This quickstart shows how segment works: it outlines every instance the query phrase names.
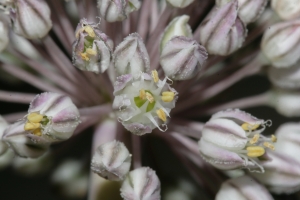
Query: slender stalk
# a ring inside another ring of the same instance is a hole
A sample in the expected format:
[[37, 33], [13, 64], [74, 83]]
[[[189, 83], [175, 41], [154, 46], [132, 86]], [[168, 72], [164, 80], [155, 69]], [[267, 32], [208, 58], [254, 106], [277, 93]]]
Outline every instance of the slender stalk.
[[101, 117], [111, 112], [112, 111], [111, 104], [105, 104], [101, 105], [92, 107], [84, 108], [79, 109], [80, 116], [81, 115], [90, 115], [97, 116]]
[[242, 79], [242, 78], [253, 75], [259, 72], [262, 66], [265, 64], [261, 54], [260, 54], [247, 65], [230, 75], [224, 79], [215, 83], [215, 84], [204, 90], [200, 93], [196, 93], [189, 97], [189, 98], [182, 101], [180, 103], [174, 110], [175, 114], [186, 109], [194, 106], [213, 97], [214, 96], [223, 91], [234, 84]]
[[18, 120], [23, 118], [27, 113], [28, 112], [16, 112], [18, 113], [13, 113], [2, 115], [2, 116], [7, 122], [12, 123]]
[[0, 101], [12, 102], [16, 103], [20, 103], [29, 104], [36, 95], [37, 94], [21, 93], [17, 92], [7, 91], [0, 90]]
[[131, 134], [131, 139], [133, 158], [133, 168], [136, 169], [142, 166], [141, 153], [141, 137], [139, 136], [137, 136], [133, 134]]
[[229, 102], [219, 105], [210, 107], [210, 108], [201, 108], [197, 110], [193, 109], [193, 110], [187, 112], [186, 114], [191, 117], [207, 115], [210, 115], [222, 110], [230, 108], [237, 108], [242, 109], [254, 107], [258, 106], [262, 106], [269, 105], [269, 92], [268, 92], [266, 93], [265, 93], [240, 99]]
[[150, 27], [149, 26], [148, 22], [151, 14], [154, 15], [151, 13], [151, 9], [148, 9], [151, 7], [153, 0], [145, 0], [144, 2], [143, 0], [142, 7], [140, 9], [140, 13], [138, 22], [137, 31], [142, 38], [146, 38], [148, 32]]

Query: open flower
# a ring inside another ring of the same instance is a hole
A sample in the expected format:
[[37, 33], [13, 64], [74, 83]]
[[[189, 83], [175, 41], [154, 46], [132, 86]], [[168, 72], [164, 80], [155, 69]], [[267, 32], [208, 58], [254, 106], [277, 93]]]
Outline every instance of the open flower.
[[24, 157], [38, 157], [45, 153], [52, 142], [67, 140], [73, 133], [79, 122], [79, 113], [76, 106], [72, 102], [70, 98], [64, 95], [47, 92], [36, 96], [31, 103], [27, 115], [21, 120], [11, 125], [4, 131], [3, 140], [8, 143], [17, 155]]
[[158, 128], [163, 131], [163, 129], [159, 126], [166, 126], [168, 116], [169, 118], [171, 109], [175, 107], [175, 103], [177, 99], [177, 93], [167, 82], [167, 76], [162, 82], [159, 78], [156, 70], [152, 71], [152, 76], [146, 73], [142, 73], [139, 80], [134, 80], [132, 75], [129, 74], [118, 77], [114, 87], [114, 92], [115, 98], [113, 103], [113, 107], [120, 121], [126, 129], [135, 134], [140, 135], [147, 133], [151, 133], [154, 128]]
[[209, 121], [203, 127], [201, 140], [199, 142], [200, 153], [205, 160], [217, 168], [224, 170], [242, 168], [255, 169], [259, 168], [259, 171], [264, 172], [263, 168], [259, 163], [259, 158], [265, 154], [265, 148], [275, 149], [273, 143], [276, 142], [276, 137], [272, 135], [272, 138], [267, 138], [261, 134], [264, 130], [266, 126], [270, 126], [270, 121], [265, 121], [257, 118], [249, 114], [237, 109], [229, 110], [221, 111], [213, 115]]

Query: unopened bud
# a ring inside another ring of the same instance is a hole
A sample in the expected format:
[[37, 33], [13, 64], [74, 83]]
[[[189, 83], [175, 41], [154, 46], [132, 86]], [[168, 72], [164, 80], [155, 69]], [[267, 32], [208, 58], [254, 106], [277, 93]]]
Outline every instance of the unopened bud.
[[14, 31], [18, 34], [28, 39], [40, 39], [46, 36], [52, 27], [52, 22], [50, 16], [50, 9], [47, 3], [43, 0], [15, 0], [13, 9], [11, 9], [11, 16], [13, 23]]
[[106, 179], [114, 181], [118, 181], [123, 180], [125, 176], [129, 171], [131, 164], [131, 155], [128, 150], [123, 143], [117, 141], [113, 141], [111, 142], [105, 143], [99, 146], [95, 152], [91, 163], [91, 168], [93, 172]]
[[122, 196], [124, 200], [160, 200], [160, 182], [155, 172], [151, 169], [147, 167], [143, 167], [134, 170], [130, 172], [129, 173], [123, 183], [120, 190], [121, 192], [121, 196]]
[[166, 1], [174, 7], [181, 8], [182, 8], [186, 7], [195, 1], [193, 0], [168, 0]]
[[300, 87], [300, 67], [299, 69], [300, 64], [299, 61], [298, 63], [288, 68], [281, 68], [269, 67], [268, 74], [268, 76], [270, 80], [275, 86], [286, 89], [299, 89]]
[[140, 77], [141, 73], [144, 72], [148, 72], [150, 68], [149, 56], [145, 46], [141, 37], [137, 33], [133, 33], [126, 37], [116, 48], [113, 54], [113, 60], [115, 67], [117, 76], [128, 74], [131, 74], [135, 79]]
[[140, 1], [138, 0], [98, 0], [98, 5], [100, 13], [100, 16], [106, 20], [106, 21], [111, 22], [122, 21], [127, 18], [130, 13], [139, 9], [141, 5]]
[[84, 71], [89, 71], [97, 73], [103, 73], [110, 66], [112, 57], [113, 45], [113, 41], [105, 34], [98, 29], [98, 24], [94, 23], [87, 22], [86, 19], [82, 19], [78, 25], [75, 32], [76, 40], [73, 45], [73, 65], [80, 69]]
[[262, 39], [261, 48], [264, 54], [269, 60], [274, 67], [282, 68], [291, 66], [295, 64], [299, 60], [300, 56], [300, 20], [293, 20], [295, 21], [282, 22], [271, 26], [266, 30]]
[[281, 18], [285, 20], [289, 20], [296, 19], [300, 17], [300, 0], [272, 0], [271, 3], [271, 5], [273, 9], [280, 17]]
[[171, 40], [174, 36], [184, 36], [190, 38], [192, 38], [192, 32], [191, 28], [188, 23], [187, 23], [190, 17], [187, 15], [184, 15], [177, 17], [172, 20], [165, 29], [162, 36], [160, 43], [160, 52], [162, 52], [167, 42]]
[[238, 16], [238, 4], [237, 0], [232, 0], [234, 1], [228, 3], [221, 7], [215, 7], [209, 14], [200, 26], [200, 42], [207, 50], [209, 54], [225, 56], [230, 54], [235, 51], [241, 47], [247, 34], [247, 30], [244, 24]]
[[4, 22], [0, 21], [0, 52], [2, 52], [7, 46], [9, 42], [8, 29], [8, 27]]
[[270, 98], [270, 105], [275, 107], [274, 108], [278, 111], [277, 112], [284, 116], [289, 117], [296, 117], [300, 116], [300, 100], [299, 102], [300, 96], [300, 92], [298, 91], [293, 91], [276, 89], [271, 92], [270, 95], [269, 100]]
[[[263, 12], [266, 6], [268, 1], [266, 0], [238, 0], [238, 5], [239, 9], [238, 11], [238, 15], [242, 21], [246, 24], [256, 21], [261, 15]], [[221, 6], [223, 6], [233, 0], [216, 0], [216, 5]]]
[[165, 75], [175, 80], [186, 80], [191, 78], [197, 75], [204, 63], [208, 55], [205, 48], [197, 43], [194, 39], [192, 39], [182, 36], [176, 36], [171, 39], [165, 46], [161, 54], [160, 63], [164, 71]]
[[273, 199], [272, 195], [268, 192], [266, 188], [256, 181], [255, 179], [248, 176], [242, 176], [237, 178], [231, 179], [223, 183], [219, 191], [216, 196], [215, 200], [222, 200], [226, 199], [235, 200], [242, 199], [261, 200], [261, 199], [268, 200], [273, 200]]

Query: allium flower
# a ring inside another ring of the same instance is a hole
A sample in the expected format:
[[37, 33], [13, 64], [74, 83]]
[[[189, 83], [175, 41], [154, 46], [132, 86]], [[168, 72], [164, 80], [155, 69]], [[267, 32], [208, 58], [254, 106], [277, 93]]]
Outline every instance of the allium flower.
[[300, 14], [300, 1], [298, 0], [272, 0], [271, 3], [272, 8], [276, 11], [281, 18], [285, 20], [290, 20], [299, 18]]
[[164, 80], [160, 80], [156, 70], [154, 70], [151, 75], [146, 73], [142, 73], [139, 80], [134, 80], [133, 76], [129, 74], [120, 76], [118, 77], [114, 87], [114, 92], [115, 98], [113, 102], [113, 108], [116, 112], [118, 118], [125, 128], [136, 135], [142, 135], [147, 133], [151, 133], [154, 128], [158, 128], [160, 130], [166, 130], [167, 119], [170, 115], [171, 108], [174, 108], [177, 97], [177, 93], [167, 82], [167, 76]]
[[[0, 0], [0, 116], [0, 169], [9, 167], [23, 175], [32, 176], [41, 171], [50, 173], [49, 167], [43, 158], [52, 158], [54, 168], [67, 160], [78, 158], [53, 171], [52, 181], [54, 199], [77, 198], [94, 200], [98, 199], [157, 200], [168, 197], [166, 188], [179, 187], [173, 184], [185, 179], [189, 184], [182, 186], [176, 197], [174, 189], [168, 198], [174, 199], [196, 198], [213, 199], [221, 185], [234, 173], [222, 170], [238, 170], [241, 176], [244, 168], [250, 177], [257, 172], [266, 172], [258, 175], [272, 192], [297, 191], [299, 184], [298, 159], [288, 157], [294, 153], [298, 155], [300, 151], [295, 129], [291, 138], [280, 135], [278, 146], [274, 145], [276, 139], [271, 129], [292, 116], [294, 121], [299, 121], [300, 105], [298, 83], [300, 36], [299, 21], [297, 13], [298, 5], [291, 6], [293, 1], [287, 0], [284, 8], [279, 0], [266, 4], [267, 0], [229, 0], [205, 1], [183, 0], [59, 0]], [[0, 199], [19, 199], [17, 188], [27, 188], [18, 180], [13, 184], [2, 184], [2, 191], [17, 191], [0, 195]], [[27, 193], [33, 200], [43, 190], [37, 185], [34, 193]], [[254, 184], [252, 180], [245, 178], [238, 186]], [[15, 180], [5, 175], [0, 178], [6, 183]], [[271, 119], [274, 123], [273, 127], [265, 130], [271, 121], [261, 119]], [[256, 184], [248, 190], [262, 187]], [[277, 13], [286, 21], [281, 23]], [[246, 25], [252, 22], [250, 26], [248, 32]], [[26, 184], [35, 180], [27, 179]], [[281, 196], [274, 198], [281, 200]]]
[[260, 172], [264, 172], [263, 167], [259, 164], [258, 159], [265, 154], [265, 148], [276, 149], [272, 143], [276, 142], [276, 137], [272, 135], [272, 139], [267, 138], [260, 134], [264, 131], [266, 126], [270, 126], [270, 121], [264, 121], [242, 111], [235, 109], [237, 110], [227, 110], [216, 113], [211, 118], [203, 127], [201, 140], [199, 142], [200, 153], [207, 162], [218, 168], [229, 170], [227, 169], [246, 168], [251, 169], [259, 168]]

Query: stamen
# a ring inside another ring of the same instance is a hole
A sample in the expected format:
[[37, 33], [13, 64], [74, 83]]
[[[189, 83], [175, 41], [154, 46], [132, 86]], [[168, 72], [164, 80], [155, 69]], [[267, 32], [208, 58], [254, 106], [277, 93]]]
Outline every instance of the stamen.
[[255, 144], [258, 140], [260, 136], [260, 134], [255, 134], [252, 139], [251, 139], [249, 143], [251, 144]]
[[247, 156], [252, 157], [257, 157], [261, 156], [265, 153], [265, 149], [263, 147], [257, 146], [250, 146], [245, 149], [249, 152], [247, 152]]
[[273, 143], [277, 142], [277, 137], [274, 135], [271, 136], [271, 140]]
[[28, 121], [32, 122], [33, 123], [38, 123], [42, 121], [43, 117], [43, 115], [36, 113], [30, 113], [27, 117]]
[[154, 101], [154, 98], [150, 93], [146, 92], [146, 99], [151, 103], [155, 102]]
[[174, 99], [175, 93], [174, 92], [166, 91], [168, 92], [163, 92], [162, 95], [162, 101], [166, 102], [170, 102]]
[[252, 125], [246, 122], [244, 123], [240, 126], [244, 129], [243, 130], [247, 131], [251, 131], [257, 129], [260, 125], [261, 124], [256, 124]]
[[158, 72], [155, 70], [153, 70], [152, 73], [152, 77], [155, 83], [157, 83], [159, 81]]
[[34, 135], [41, 136], [42, 134], [41, 129], [39, 128], [37, 129], [32, 132]]
[[139, 91], [139, 95], [140, 99], [145, 100], [146, 96], [145, 89], [144, 91], [143, 89]]
[[274, 145], [268, 142], [264, 142], [263, 145], [268, 148], [269, 148], [274, 151], [275, 149]]
[[167, 120], [165, 112], [164, 112], [161, 108], [156, 111], [156, 112], [158, 116], [162, 121], [166, 122], [166, 118]]
[[81, 58], [86, 61], [89, 61], [90, 59], [87, 54], [88, 53], [80, 53]]
[[95, 55], [98, 53], [96, 51], [90, 48], [88, 48], [87, 50], [86, 48], [86, 53], [89, 55]]
[[24, 130], [29, 131], [30, 130], [34, 130], [38, 128], [40, 128], [40, 123], [31, 123], [29, 122], [25, 124], [24, 129]]
[[95, 37], [95, 33], [91, 26], [85, 26], [84, 28], [85, 32], [87, 32], [90, 37], [94, 38]]

